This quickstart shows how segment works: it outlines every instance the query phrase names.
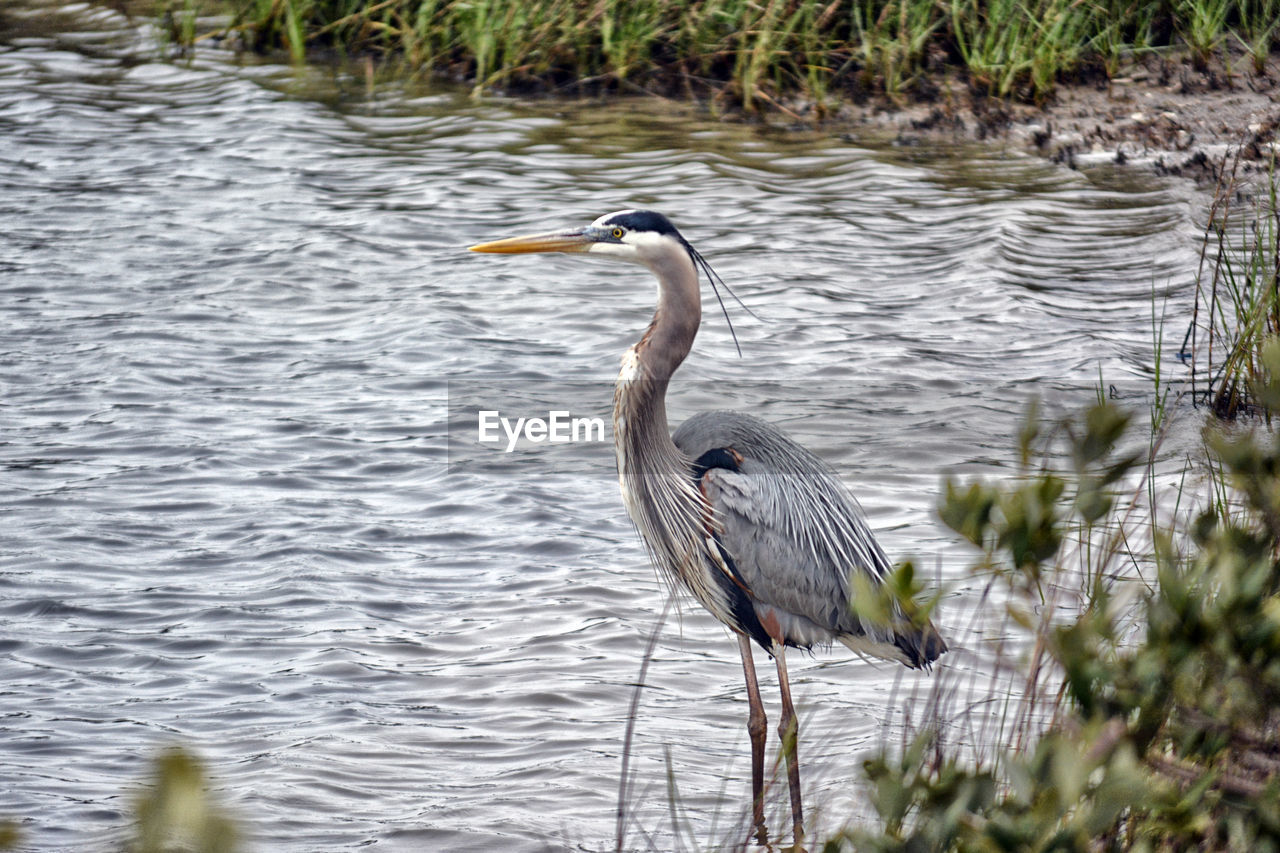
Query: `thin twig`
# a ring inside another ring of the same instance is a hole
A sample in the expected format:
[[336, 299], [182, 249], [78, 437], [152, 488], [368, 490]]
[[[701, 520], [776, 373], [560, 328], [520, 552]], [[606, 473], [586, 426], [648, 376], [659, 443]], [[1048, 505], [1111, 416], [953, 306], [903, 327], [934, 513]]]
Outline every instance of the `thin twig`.
[[655, 623], [646, 643], [639, 672], [633, 689], [628, 711], [621, 762], [618, 803], [616, 813], [616, 851], [620, 853], [624, 848], [626, 825], [626, 814], [627, 800], [630, 789], [630, 768], [631, 748], [641, 695], [650, 662], [659, 637], [675, 598], [675, 593], [673, 589], [669, 594], [661, 614]]

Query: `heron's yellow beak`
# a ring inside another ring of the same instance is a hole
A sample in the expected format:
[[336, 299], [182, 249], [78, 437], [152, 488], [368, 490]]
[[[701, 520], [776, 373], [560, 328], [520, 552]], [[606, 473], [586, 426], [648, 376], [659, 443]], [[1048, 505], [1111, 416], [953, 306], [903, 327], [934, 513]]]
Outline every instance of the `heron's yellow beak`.
[[533, 253], [558, 252], [579, 253], [588, 251], [593, 244], [599, 241], [592, 229], [577, 229], [570, 231], [513, 237], [479, 244], [468, 247], [469, 251], [485, 253]]

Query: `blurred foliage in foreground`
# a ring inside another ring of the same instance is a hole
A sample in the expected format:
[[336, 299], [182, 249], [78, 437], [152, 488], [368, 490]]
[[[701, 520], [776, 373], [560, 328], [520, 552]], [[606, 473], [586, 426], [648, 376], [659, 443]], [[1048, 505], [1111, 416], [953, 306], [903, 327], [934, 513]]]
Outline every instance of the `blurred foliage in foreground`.
[[[949, 483], [940, 511], [943, 520], [982, 551], [981, 566], [1005, 593], [1012, 618], [1035, 638], [1026, 681], [1034, 693], [1046, 685], [1053, 718], [1040, 735], [1028, 719], [1014, 724], [1006, 750], [993, 759], [963, 762], [949, 755], [938, 725], [926, 730], [901, 754], [885, 752], [865, 763], [882, 830], [853, 829], [827, 842], [824, 851], [923, 851], [1280, 850], [1280, 437], [1269, 433], [1207, 431], [1205, 436], [1215, 468], [1214, 500], [1182, 531], [1163, 529], [1151, 519], [1134, 522], [1131, 503], [1116, 500], [1114, 485], [1143, 472], [1142, 454], [1119, 453], [1129, 419], [1102, 401], [1081, 419], [1044, 434], [1033, 413], [1021, 438], [1025, 473], [1015, 484]], [[1262, 349], [1263, 375], [1254, 397], [1275, 411], [1280, 404], [1280, 342], [1272, 340]], [[1154, 581], [1137, 596], [1126, 596], [1121, 579], [1141, 562], [1154, 567]], [[1062, 439], [1069, 464], [1049, 467], [1051, 442]], [[1135, 526], [1144, 526], [1150, 553], [1134, 553]]]
[[128, 849], [131, 853], [231, 853], [238, 848], [236, 831], [232, 821], [211, 802], [207, 789], [207, 782], [201, 762], [188, 753], [174, 748], [155, 761], [152, 783], [137, 801], [135, 835]]

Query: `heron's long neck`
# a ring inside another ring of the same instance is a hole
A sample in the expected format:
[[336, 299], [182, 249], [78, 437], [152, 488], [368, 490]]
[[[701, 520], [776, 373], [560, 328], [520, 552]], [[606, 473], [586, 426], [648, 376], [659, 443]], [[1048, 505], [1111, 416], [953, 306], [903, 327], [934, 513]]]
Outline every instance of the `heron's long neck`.
[[616, 386], [614, 408], [614, 431], [620, 483], [626, 508], [646, 544], [655, 564], [671, 583], [683, 585], [718, 618], [727, 623], [732, 619], [726, 594], [706, 571], [703, 553], [711, 511], [693, 481], [690, 459], [677, 448], [670, 435], [664, 399], [671, 376], [689, 353], [700, 322], [700, 295], [693, 259], [686, 257], [652, 268], [660, 283], [659, 303], [653, 319], [641, 340], [626, 352]]
[[689, 353], [700, 324], [701, 304], [697, 275], [691, 258], [686, 255], [651, 267], [659, 282], [659, 300], [653, 319], [642, 337], [624, 356], [616, 387], [614, 408], [615, 434], [620, 465], [637, 466], [657, 455], [679, 457], [671, 438], [666, 416], [665, 397], [670, 378]]
[[688, 354], [700, 322], [700, 302], [697, 277], [692, 261], [688, 256], [650, 267], [659, 280], [659, 301], [652, 321], [640, 340], [626, 352], [617, 381], [614, 402], [614, 435], [620, 483], [626, 508], [660, 566], [672, 573], [686, 560], [691, 545], [690, 526], [697, 530], [703, 507], [693, 487], [688, 460], [671, 440], [664, 399], [671, 376]]

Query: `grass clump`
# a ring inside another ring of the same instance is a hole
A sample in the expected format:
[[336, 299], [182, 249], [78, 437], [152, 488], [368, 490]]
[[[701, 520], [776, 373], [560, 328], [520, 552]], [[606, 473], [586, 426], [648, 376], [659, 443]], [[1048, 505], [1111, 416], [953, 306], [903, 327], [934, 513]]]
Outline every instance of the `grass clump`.
[[1040, 101], [1048, 98], [1059, 81], [1099, 73], [1116, 76], [1127, 62], [1152, 51], [1183, 51], [1199, 66], [1243, 48], [1260, 72], [1277, 42], [1280, 0], [1180, 0], [1158, 3], [1121, 0], [694, 0], [678, 3], [637, 0], [229, 0], [237, 10], [233, 31], [252, 49], [285, 49], [300, 62], [310, 47], [328, 47], [349, 55], [372, 52], [395, 58], [414, 70], [472, 81], [476, 89], [643, 87], [697, 95], [711, 92], [750, 108], [796, 96], [821, 106], [830, 95], [937, 98], [937, 86], [925, 79], [941, 70], [961, 79], [977, 94]]
[[845, 63], [858, 66], [858, 86], [867, 92], [879, 89], [892, 100], [899, 102], [916, 89], [917, 83], [926, 68], [928, 50], [948, 21], [938, 5], [899, 0], [896, 4], [861, 0], [851, 5], [849, 28], [851, 45]]
[[1267, 184], [1248, 202], [1232, 171], [1220, 179], [1206, 227], [1191, 323], [1184, 342], [1182, 358], [1191, 364], [1194, 395], [1222, 419], [1231, 420], [1239, 416], [1268, 413], [1250, 391], [1264, 385], [1265, 370], [1262, 355], [1265, 343], [1280, 334], [1280, 205], [1273, 160]]
[[1076, 70], [1099, 30], [1098, 7], [1071, 0], [957, 0], [951, 3], [952, 33], [972, 84], [981, 92], [1004, 97], [1019, 94], [1024, 99], [1041, 99], [1050, 92], [1059, 76]]
[[[1118, 486], [1149, 474], [1141, 453], [1122, 452], [1130, 417], [1102, 401], [1081, 417], [1044, 430], [1033, 412], [1021, 438], [1022, 475], [1012, 484], [949, 483], [940, 511], [944, 521], [980, 550], [979, 570], [991, 575], [1014, 622], [1031, 634], [1032, 652], [1023, 667], [1026, 697], [992, 742], [1007, 745], [993, 757], [964, 761], [946, 744], [946, 724], [937, 720], [898, 755], [885, 751], [864, 763], [880, 827], [850, 830], [826, 842], [824, 851], [1280, 850], [1280, 437], [1267, 433], [1205, 433], [1221, 496], [1179, 529], [1164, 528], [1141, 505], [1142, 485], [1130, 500], [1118, 500]], [[1253, 393], [1260, 406], [1280, 407], [1280, 341], [1263, 348], [1261, 378]]]
[[1264, 71], [1267, 59], [1277, 40], [1277, 32], [1280, 27], [1280, 0], [1247, 0], [1239, 5], [1239, 25], [1231, 34], [1239, 41], [1252, 61], [1254, 72], [1260, 74]]

